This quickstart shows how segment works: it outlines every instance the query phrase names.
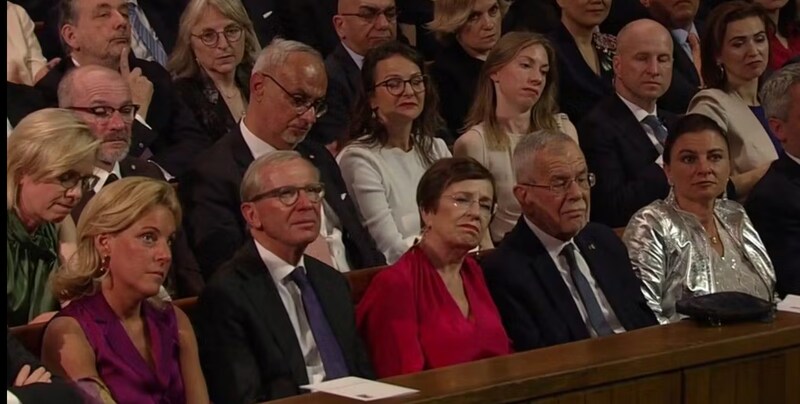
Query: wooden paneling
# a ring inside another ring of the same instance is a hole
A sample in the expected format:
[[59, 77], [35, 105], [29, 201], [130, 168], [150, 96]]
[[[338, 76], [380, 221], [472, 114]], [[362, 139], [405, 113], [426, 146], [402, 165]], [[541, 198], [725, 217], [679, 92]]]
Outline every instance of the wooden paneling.
[[616, 383], [601, 387], [578, 392], [574, 392], [531, 401], [532, 404], [564, 404], [568, 403], [585, 404], [673, 404], [679, 402], [681, 398], [681, 386], [682, 376], [680, 372], [672, 372], [643, 378], [631, 381]]

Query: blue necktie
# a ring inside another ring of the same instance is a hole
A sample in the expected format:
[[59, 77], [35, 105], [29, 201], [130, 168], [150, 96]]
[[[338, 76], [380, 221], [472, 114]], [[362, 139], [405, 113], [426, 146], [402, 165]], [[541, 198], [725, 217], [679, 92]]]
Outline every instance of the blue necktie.
[[668, 134], [667, 130], [656, 116], [652, 115], [648, 115], [640, 122], [651, 128], [659, 144], [657, 147], [659, 154], [663, 154], [663, 146]]
[[136, 33], [138, 38], [142, 42], [153, 57], [156, 62], [163, 66], [166, 66], [167, 60], [167, 55], [162, 45], [151, 30], [146, 27], [140, 19], [137, 12], [137, 4], [133, 3], [128, 3], [129, 9], [129, 17], [132, 28]]
[[342, 352], [337, 340], [331, 329], [327, 318], [318, 299], [316, 294], [305, 273], [304, 268], [301, 266], [295, 269], [290, 275], [291, 278], [300, 289], [303, 303], [310, 327], [320, 354], [326, 374], [326, 380], [330, 380], [350, 375]]
[[569, 267], [571, 277], [585, 307], [590, 324], [598, 336], [614, 335], [614, 331], [610, 326], [603, 315], [601, 308], [588, 281], [579, 269], [575, 256], [574, 249], [574, 245], [570, 243], [562, 249], [561, 253], [565, 258]]

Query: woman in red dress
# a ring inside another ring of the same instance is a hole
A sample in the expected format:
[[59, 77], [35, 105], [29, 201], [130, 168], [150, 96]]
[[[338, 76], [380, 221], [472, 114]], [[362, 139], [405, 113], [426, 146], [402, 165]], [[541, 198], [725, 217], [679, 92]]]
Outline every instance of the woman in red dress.
[[471, 158], [445, 158], [434, 163], [422, 177], [417, 189], [417, 198], [423, 226], [422, 238], [393, 265], [376, 275], [357, 308], [358, 327], [368, 346], [377, 375], [383, 377], [426, 370], [510, 353], [510, 343], [495, 305], [488, 291], [480, 267], [468, 253], [477, 247], [489, 223], [496, 206], [494, 181], [487, 169]]

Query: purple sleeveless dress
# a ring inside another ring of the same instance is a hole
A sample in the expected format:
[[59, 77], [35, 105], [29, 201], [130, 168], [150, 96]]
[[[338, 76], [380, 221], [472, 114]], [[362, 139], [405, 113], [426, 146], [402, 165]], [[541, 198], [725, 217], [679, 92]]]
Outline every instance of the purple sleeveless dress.
[[84, 297], [72, 302], [57, 315], [75, 318], [82, 328], [95, 354], [98, 374], [110, 391], [113, 398], [119, 404], [133, 403], [140, 404], [156, 403], [161, 404], [182, 404], [186, 402], [183, 380], [180, 368], [178, 330], [174, 308], [169, 303], [162, 311], [148, 302], [142, 303], [142, 314], [146, 322], [155, 369], [151, 368], [140, 354], [101, 292], [97, 292], [93, 295]]

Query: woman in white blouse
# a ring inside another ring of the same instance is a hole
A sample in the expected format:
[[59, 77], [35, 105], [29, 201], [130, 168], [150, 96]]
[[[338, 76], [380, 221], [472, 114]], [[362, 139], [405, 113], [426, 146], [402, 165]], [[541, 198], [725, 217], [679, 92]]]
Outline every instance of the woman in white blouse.
[[513, 149], [522, 137], [541, 129], [554, 129], [565, 133], [577, 141], [577, 131], [565, 113], [558, 113], [554, 49], [542, 35], [526, 32], [512, 32], [503, 36], [489, 54], [480, 74], [475, 98], [467, 119], [468, 130], [458, 138], [454, 146], [454, 155], [473, 157], [489, 169], [496, 181], [498, 209], [489, 227], [491, 239], [485, 238], [481, 247], [490, 247], [492, 242], [497, 243], [514, 227], [522, 211], [512, 191], [515, 182], [511, 162]]
[[416, 51], [398, 42], [389, 42], [371, 50], [365, 57], [362, 70], [363, 97], [357, 102], [350, 132], [350, 139], [337, 157], [343, 177], [365, 224], [389, 264], [395, 262], [412, 244], [421, 231], [419, 214], [415, 200], [417, 184], [425, 171], [433, 162], [450, 154], [444, 141], [434, 137], [440, 121], [437, 114], [437, 96], [424, 73], [424, 61]]

